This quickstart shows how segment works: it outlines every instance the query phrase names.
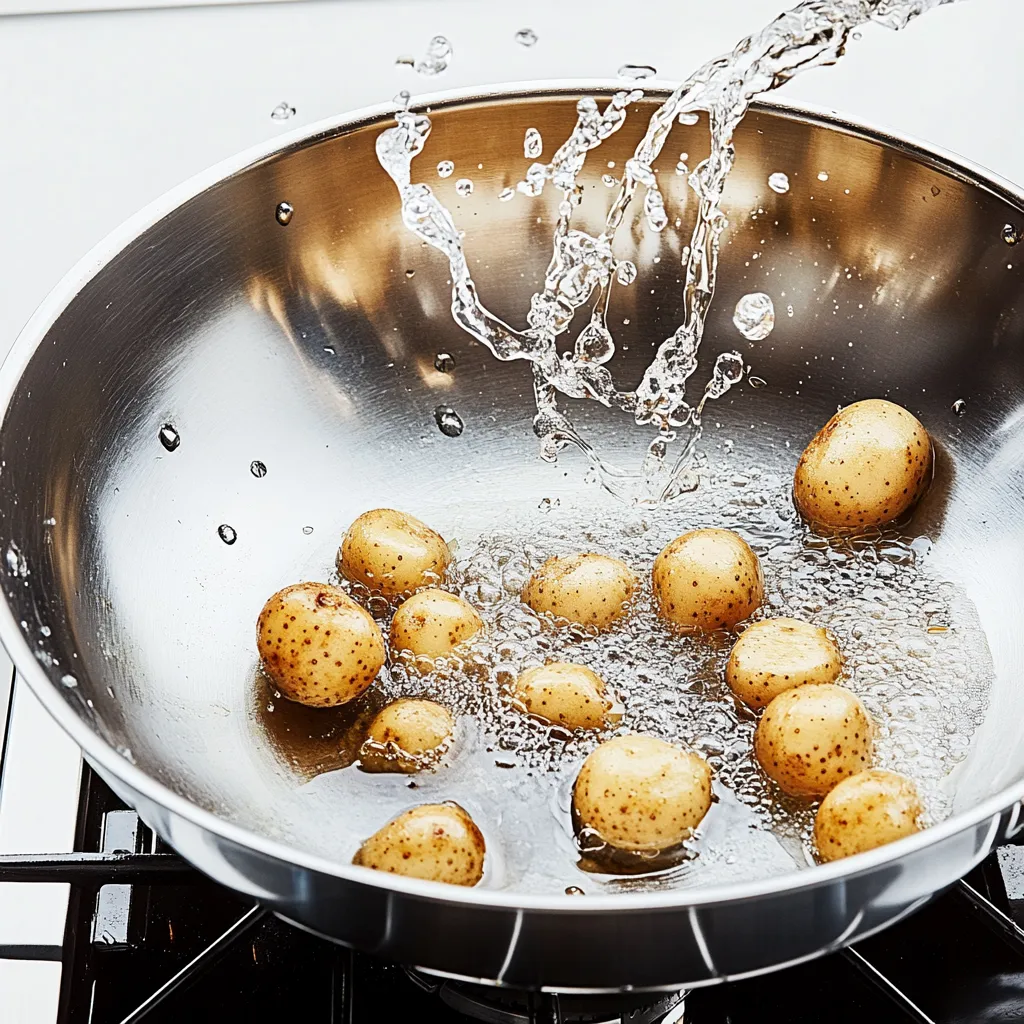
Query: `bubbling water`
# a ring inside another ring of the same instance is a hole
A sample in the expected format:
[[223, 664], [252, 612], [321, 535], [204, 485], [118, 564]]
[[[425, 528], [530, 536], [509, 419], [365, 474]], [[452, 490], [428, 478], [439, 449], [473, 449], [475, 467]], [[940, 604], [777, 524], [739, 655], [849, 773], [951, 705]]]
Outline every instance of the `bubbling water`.
[[[654, 505], [683, 493], [701, 428], [700, 411], [710, 392], [695, 406], [686, 399], [687, 385], [696, 368], [707, 315], [715, 291], [720, 239], [727, 223], [720, 207], [723, 191], [734, 161], [733, 133], [754, 99], [805, 70], [838, 61], [853, 30], [869, 21], [899, 30], [918, 14], [953, 0], [805, 0], [741, 42], [729, 54], [708, 62], [682, 83], [656, 111], [625, 169], [599, 235], [572, 226], [572, 213], [582, 194], [578, 179], [588, 154], [623, 126], [629, 106], [644, 95], [635, 84], [654, 69], [626, 65], [631, 87], [615, 92], [602, 110], [595, 98], [585, 97], [578, 102], [576, 126], [547, 164], [534, 163], [517, 187], [527, 196], [539, 195], [548, 182], [563, 194], [543, 288], [532, 297], [526, 328], [516, 329], [493, 315], [479, 298], [455, 221], [427, 184], [412, 182], [412, 161], [421, 152], [432, 128], [428, 116], [403, 110], [377, 140], [377, 158], [399, 189], [405, 226], [448, 258], [452, 283], [452, 311], [455, 322], [502, 360], [523, 360], [532, 364], [535, 403], [534, 430], [540, 439], [542, 456], [551, 461], [568, 445], [575, 445], [589, 458], [603, 486], [633, 504]], [[669, 219], [653, 168], [675, 123], [694, 124], [701, 112], [707, 113], [711, 140], [710, 155], [690, 172], [687, 182], [697, 198], [697, 213], [689, 245], [682, 251], [683, 322], [660, 346], [636, 390], [620, 391], [604, 361], [590, 359], [586, 345], [561, 356], [555, 340], [571, 328], [577, 309], [590, 304], [590, 320], [577, 337], [596, 331], [609, 335], [603, 351], [615, 352], [607, 324], [612, 291], [619, 275], [611, 244], [638, 189], [644, 188], [644, 214], [651, 231], [663, 230]], [[659, 430], [638, 472], [606, 465], [558, 406], [558, 394], [574, 399], [589, 398], [631, 414], [638, 425], [650, 425]]]
[[[658, 553], [679, 531], [678, 519], [667, 510], [618, 507], [601, 516], [567, 502], [547, 501], [533, 513], [503, 518], [500, 529], [474, 540], [463, 537], [444, 586], [477, 607], [486, 627], [453, 657], [425, 673], [396, 658], [369, 694], [375, 708], [401, 696], [428, 696], [448, 706], [457, 722], [455, 742], [446, 764], [408, 779], [367, 774], [353, 763], [365, 733], [366, 713], [352, 712], [351, 736], [340, 745], [349, 752], [301, 790], [301, 799], [366, 806], [368, 832], [415, 801], [455, 800], [475, 814], [502, 869], [494, 885], [552, 894], [580, 885], [589, 893], [655, 890], [782, 874], [812, 864], [813, 803], [786, 797], [763, 774], [752, 753], [756, 716], [733, 698], [723, 679], [733, 634], [679, 635], [657, 616], [650, 587], [650, 566]], [[888, 527], [834, 541], [809, 533], [793, 508], [789, 480], [767, 470], [738, 470], [731, 455], [691, 498], [687, 527], [729, 525], [745, 537], [761, 558], [766, 580], [765, 602], [755, 618], [790, 615], [830, 628], [838, 638], [845, 658], [840, 684], [859, 694], [877, 723], [876, 764], [915, 779], [929, 825], [953, 810], [947, 775], [965, 757], [987, 704], [994, 668], [975, 610], [959, 588], [931, 571], [928, 540]], [[573, 836], [570, 788], [584, 758], [603, 740], [623, 732], [651, 734], [700, 752], [713, 767], [716, 802], [679, 858], [637, 858], [611, 872], [594, 835]], [[528, 577], [550, 556], [593, 550], [622, 559], [636, 571], [642, 584], [628, 614], [604, 632], [537, 615], [519, 599]], [[554, 660], [582, 663], [601, 675], [622, 705], [622, 720], [607, 730], [570, 732], [520, 713], [509, 700], [510, 687], [522, 670]], [[386, 628], [391, 612], [386, 602], [342, 581]]]

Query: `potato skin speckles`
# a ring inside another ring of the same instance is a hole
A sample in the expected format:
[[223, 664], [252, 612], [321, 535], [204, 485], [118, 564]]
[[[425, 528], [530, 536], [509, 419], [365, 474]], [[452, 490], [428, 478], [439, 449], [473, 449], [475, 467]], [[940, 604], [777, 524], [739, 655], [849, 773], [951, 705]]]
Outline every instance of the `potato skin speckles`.
[[769, 703], [755, 731], [754, 742], [755, 756], [766, 774], [785, 792], [793, 796], [813, 798], [823, 796], [841, 781], [872, 766], [874, 725], [865, 707], [853, 693], [835, 684], [809, 684], [782, 692]]
[[613, 708], [613, 702], [607, 698], [605, 683], [599, 675], [583, 665], [559, 662], [526, 669], [518, 678], [512, 690], [513, 700], [527, 713], [568, 729], [597, 729], [621, 717]]
[[429, 588], [415, 593], [399, 607], [393, 619], [390, 635], [393, 652], [408, 651], [415, 655], [432, 659], [446, 656], [483, 628], [483, 620], [467, 601], [456, 595], [434, 588]]
[[735, 532], [718, 529], [700, 529], [684, 534], [668, 544], [655, 560], [652, 572], [652, 584], [660, 615], [674, 625], [703, 632], [732, 628], [736, 623], [750, 616], [763, 603], [764, 579], [758, 558], [746, 542]]
[[435, 765], [450, 747], [454, 726], [453, 718], [447, 709], [434, 701], [418, 698], [401, 698], [384, 707], [375, 717], [368, 728], [367, 741], [360, 752], [361, 765], [368, 770], [380, 772], [397, 772], [410, 774]]
[[842, 671], [842, 659], [837, 643], [827, 630], [796, 619], [780, 617], [754, 623], [743, 631], [733, 648], [726, 666], [726, 681], [733, 693], [750, 708], [757, 709], [764, 707], [776, 696], [785, 690], [811, 683], [832, 684]]
[[814, 827], [815, 844], [820, 860], [828, 862], [878, 847], [919, 831], [923, 808], [914, 783], [908, 778], [892, 772], [876, 769], [863, 771], [840, 783], [826, 795], [816, 815]]
[[350, 701], [362, 694], [373, 682], [385, 659], [384, 638], [372, 617], [339, 588], [328, 584], [308, 582], [286, 587], [271, 597], [263, 607], [257, 622], [257, 646], [264, 669], [284, 696], [293, 701], [315, 707], [330, 707]]
[[436, 584], [442, 580], [450, 558], [450, 552], [444, 540], [439, 534], [411, 515], [391, 509], [375, 509], [362, 514], [352, 524], [343, 539], [337, 558], [338, 569], [346, 578], [362, 584], [372, 591], [388, 598], [406, 596], [425, 586]]
[[911, 413], [896, 404], [880, 399], [869, 399], [851, 404], [835, 414], [809, 444], [799, 459], [794, 476], [793, 498], [798, 511], [810, 523], [830, 530], [847, 531], [883, 524], [901, 516], [917, 502], [931, 481], [933, 459], [932, 444], [926, 429]]
[[482, 879], [486, 850], [484, 837], [468, 813], [456, 804], [423, 804], [399, 815], [365, 841], [353, 859], [354, 864], [375, 870], [454, 885], [474, 886]]
[[636, 576], [625, 563], [605, 555], [590, 553], [583, 553], [570, 556], [549, 558], [530, 578], [523, 591], [522, 600], [535, 611], [603, 630], [626, 612], [637, 585]]
[[711, 806], [711, 769], [700, 756], [647, 734], [614, 737], [597, 747], [583, 763], [573, 788], [573, 804], [580, 827], [593, 829], [610, 846], [623, 850], [656, 852], [671, 849], [687, 839]]

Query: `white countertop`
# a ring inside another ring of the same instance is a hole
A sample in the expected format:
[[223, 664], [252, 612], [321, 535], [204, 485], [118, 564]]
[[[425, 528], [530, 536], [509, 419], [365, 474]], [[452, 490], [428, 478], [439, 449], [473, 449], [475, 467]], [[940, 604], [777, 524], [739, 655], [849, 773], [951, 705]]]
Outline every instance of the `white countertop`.
[[[641, 5], [621, 5], [629, 16], [616, 18], [608, 0], [560, 5], [532, 0], [500, 5], [480, 0], [327, 0], [315, 2], [0, 17], [0, 94], [4, 99], [4, 143], [0, 174], [4, 211], [0, 241], [0, 356], [50, 288], [88, 249], [128, 215], [183, 179], [232, 153], [300, 125], [393, 97], [402, 87], [421, 92], [514, 80], [611, 77], [624, 62], [651, 64], [671, 81], [766, 23], [783, 5], [782, 0], [647, 0]], [[1024, 4], [1017, 0], [969, 0], [928, 14], [900, 34], [869, 28], [838, 67], [811, 72], [783, 88], [782, 94], [951, 149], [1017, 182], [1024, 183], [1024, 140], [1016, 127], [1024, 91], [1024, 64], [1016, 56], [1016, 41], [1024, 39]], [[6, 784], [0, 810], [0, 851], [68, 849], [72, 834], [78, 754], [22, 686], [16, 700]], [[0, 942], [60, 943], [66, 893], [63, 887], [0, 886]], [[0, 1017], [15, 1024], [53, 1022], [60, 965], [0, 962]], [[430, 80], [394, 63], [399, 54], [419, 55], [436, 32], [449, 36], [456, 51], [448, 72]], [[112, 6], [125, 0], [0, 0], [0, 13], [58, 7]], [[296, 116], [282, 123], [269, 114], [282, 99], [297, 108]], [[531, 26], [540, 38], [530, 50], [516, 44], [514, 33]], [[3, 707], [4, 660], [0, 657], [0, 703]]]

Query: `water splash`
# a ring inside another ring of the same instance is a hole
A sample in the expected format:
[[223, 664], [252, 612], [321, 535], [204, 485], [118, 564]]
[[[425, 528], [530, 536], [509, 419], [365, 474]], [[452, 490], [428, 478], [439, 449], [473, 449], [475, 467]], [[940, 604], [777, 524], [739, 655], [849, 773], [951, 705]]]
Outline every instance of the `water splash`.
[[[728, 224], [721, 208], [722, 194], [735, 158], [733, 134], [753, 100], [804, 71], [838, 61], [853, 30], [869, 21], [898, 30], [919, 14], [953, 0], [805, 0], [738, 44], [731, 53], [707, 62], [679, 86], [656, 110], [623, 173], [599, 235], [572, 227], [571, 216], [583, 193], [577, 181], [588, 154], [621, 128], [629, 106], [644, 96], [638, 87], [616, 91], [603, 108], [592, 96], [578, 101], [576, 125], [548, 163], [533, 163], [517, 189], [527, 195], [539, 196], [548, 182], [562, 193], [553, 240], [553, 250], [541, 290], [532, 297], [526, 327], [519, 330], [493, 315], [480, 300], [454, 219], [425, 183], [412, 182], [412, 160], [421, 152], [432, 127], [429, 117], [403, 110], [377, 140], [377, 157], [399, 190], [405, 226], [448, 258], [452, 283], [452, 313], [456, 322], [501, 360], [523, 360], [532, 364], [536, 410], [534, 425], [544, 459], [552, 460], [570, 444], [587, 455], [602, 486], [628, 501], [649, 505], [692, 488], [691, 460], [701, 433], [700, 410], [731, 376], [718, 368], [696, 407], [686, 401], [687, 384], [696, 370], [707, 315], [716, 287], [720, 238]], [[601, 351], [615, 350], [606, 322], [618, 267], [611, 245], [639, 188], [644, 188], [644, 212], [651, 231], [663, 230], [669, 218], [652, 168], [675, 124], [693, 125], [706, 112], [711, 136], [710, 155], [693, 169], [687, 180], [696, 197], [697, 217], [682, 257], [683, 322], [661, 345], [635, 391], [619, 391], [605, 363], [588, 357], [595, 337], [601, 339]], [[638, 425], [651, 425], [659, 431], [638, 471], [625, 471], [604, 463], [557, 404], [559, 394], [572, 399], [588, 398], [631, 414]], [[577, 310], [590, 304], [590, 320], [565, 358], [558, 354], [555, 340], [569, 329]], [[635, 81], [655, 72], [653, 68], [625, 64], [619, 73]]]
[[737, 329], [748, 341], [760, 341], [769, 336], [775, 325], [775, 313], [772, 299], [765, 293], [757, 292], [744, 295], [737, 303], [734, 311], [733, 322]]
[[431, 39], [424, 57], [415, 63], [414, 68], [418, 74], [426, 76], [436, 76], [448, 68], [453, 52], [452, 44], [444, 35], [436, 35]]

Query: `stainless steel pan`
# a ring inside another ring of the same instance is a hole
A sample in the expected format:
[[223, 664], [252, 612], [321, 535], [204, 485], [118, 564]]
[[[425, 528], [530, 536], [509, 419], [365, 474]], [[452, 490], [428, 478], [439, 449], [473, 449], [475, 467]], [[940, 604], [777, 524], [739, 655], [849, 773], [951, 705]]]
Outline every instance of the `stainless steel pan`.
[[[1003, 224], [1024, 225], [1021, 193], [957, 161], [829, 116], [762, 105], [743, 122], [725, 206], [732, 223], [709, 335], [736, 341], [729, 320], [754, 250], [782, 279], [828, 278], [848, 315], [808, 302], [759, 349], [757, 370], [773, 387], [735, 390], [715, 407], [714, 419], [743, 428], [743, 457], [790, 472], [793, 454], [843, 401], [884, 394], [906, 404], [927, 423], [941, 452], [941, 475], [918, 517], [979, 610], [998, 675], [988, 714], [956, 779], [955, 814], [927, 832], [850, 860], [770, 879], [671, 892], [566, 898], [443, 886], [368, 873], [307, 844], [281, 815], [282, 795], [298, 782], [253, 716], [254, 612], [277, 586], [328, 572], [342, 527], [363, 509], [383, 504], [410, 508], [445, 531], [483, 529], [497, 508], [533, 508], [543, 496], [603, 504], [571, 458], [555, 470], [537, 460], [530, 431], [529, 378], [521, 364], [498, 364], [450, 322], [444, 263], [401, 228], [394, 191], [375, 161], [372, 145], [388, 114], [375, 110], [304, 131], [231, 161], [172, 192], [112, 235], [58, 286], [17, 342], [0, 379], [0, 538], [8, 554], [0, 632], [22, 675], [108, 783], [184, 856], [216, 880], [259, 899], [289, 920], [382, 956], [450, 975], [530, 987], [590, 991], [702, 984], [763, 971], [823, 953], [890, 924], [967, 871], [1016, 826], [1024, 782], [1024, 652], [1019, 624], [1024, 614], [1024, 306], [1018, 252], [1003, 239]], [[481, 292], [499, 315], [519, 320], [547, 257], [554, 198], [497, 203], [496, 194], [517, 179], [524, 129], [565, 137], [580, 90], [610, 91], [592, 83], [449, 97], [432, 104], [435, 132], [422, 161], [451, 158], [477, 185], [460, 210]], [[618, 300], [624, 320], [616, 374], [637, 380], [653, 344], [675, 325], [673, 304], [637, 288]], [[596, 223], [607, 194], [599, 182], [606, 160], [624, 161], [647, 118], [641, 112], [588, 163], [582, 217]], [[596, 442], [619, 461], [632, 461], [644, 440], [620, 421], [594, 419]], [[468, 427], [456, 444], [435, 429], [431, 413], [440, 402], [457, 407]], [[300, 719], [296, 762], [325, 756], [312, 719]], [[775, 208], [765, 179], [785, 169], [795, 187]], [[680, 130], [680, 146], [697, 158], [706, 147], [699, 129]], [[459, 371], [444, 378], [430, 369], [438, 351], [453, 352]], [[771, 235], [750, 215], [761, 204], [784, 221]], [[806, 188], [824, 167], [850, 191]], [[635, 225], [641, 263], [661, 244]], [[181, 444], [171, 453], [157, 440], [162, 425], [173, 424]], [[684, 182], [667, 171], [662, 184], [681, 202]], [[274, 218], [282, 200], [295, 208], [287, 227]], [[248, 472], [253, 459], [272, 467], [263, 481]], [[233, 546], [218, 537], [222, 522], [238, 531]], [[967, 400], [966, 416], [950, 413], [955, 399]]]

